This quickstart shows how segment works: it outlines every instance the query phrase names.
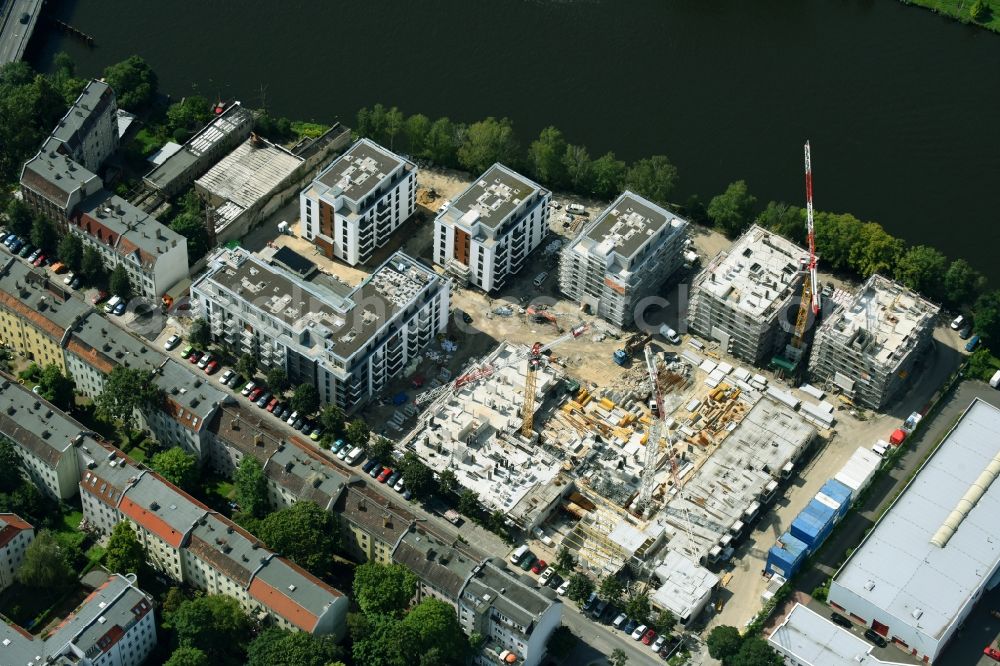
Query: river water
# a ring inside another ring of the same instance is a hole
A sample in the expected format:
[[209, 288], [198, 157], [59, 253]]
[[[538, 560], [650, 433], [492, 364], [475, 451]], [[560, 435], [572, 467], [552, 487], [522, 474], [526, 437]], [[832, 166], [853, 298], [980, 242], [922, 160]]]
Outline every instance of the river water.
[[587, 145], [594, 157], [610, 149], [626, 160], [656, 153], [667, 154], [680, 170], [682, 197], [696, 193], [706, 199], [741, 177], [761, 201], [803, 202], [802, 142], [812, 140], [816, 207], [881, 222], [888, 231], [911, 242], [932, 244], [953, 257], [964, 256], [1000, 285], [1000, 217], [995, 197], [1000, 191], [1000, 37], [890, 0], [332, 0], [321, 2], [246, 0], [140, 2], [133, 0], [67, 1], [52, 1], [45, 11], [94, 36], [98, 47], [90, 49], [74, 39], [42, 28], [33, 42], [31, 58], [44, 69], [59, 49], [72, 54], [83, 76], [96, 74], [107, 64], [138, 52], [159, 73], [161, 89], [176, 96], [194, 93], [243, 101], [293, 118], [352, 123], [356, 109], [379, 101], [413, 112], [470, 122], [488, 115], [511, 117], [523, 141], [550, 124], [561, 128], [570, 141]]

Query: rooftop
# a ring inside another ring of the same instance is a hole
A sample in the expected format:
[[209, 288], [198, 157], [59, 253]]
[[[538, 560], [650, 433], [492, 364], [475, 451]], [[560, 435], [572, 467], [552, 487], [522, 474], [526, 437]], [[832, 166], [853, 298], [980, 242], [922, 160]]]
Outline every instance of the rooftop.
[[394, 172], [405, 164], [413, 165], [394, 153], [367, 139], [361, 139], [323, 170], [313, 182], [314, 191], [320, 196], [327, 195], [331, 197], [343, 196], [355, 204], [359, 203], [369, 194], [392, 179]]
[[82, 446], [84, 463], [86, 467], [82, 474], [80, 485], [82, 492], [87, 492], [111, 507], [117, 507], [118, 502], [128, 487], [145, 474], [146, 470], [138, 468], [135, 463], [112, 447], [103, 445], [91, 445], [87, 443]]
[[924, 635], [940, 638], [953, 623], [961, 621], [960, 610], [983, 589], [1000, 562], [1000, 541], [995, 537], [996, 517], [1000, 512], [1000, 484], [995, 481], [1000, 472], [1000, 409], [977, 398], [861, 543], [834, 578], [834, 585], [844, 588]]
[[690, 618], [695, 611], [699, 610], [720, 580], [718, 576], [679, 553], [668, 550], [661, 564], [656, 568], [655, 575], [662, 582], [650, 598], [658, 606], [669, 610], [678, 618]]
[[337, 504], [337, 512], [352, 524], [360, 527], [383, 543], [394, 544], [404, 535], [417, 518], [403, 507], [392, 502], [375, 490], [364, 485], [348, 486], [347, 492], [343, 494]]
[[79, 142], [79, 132], [86, 129], [95, 111], [101, 112], [114, 101], [114, 93], [108, 84], [98, 80], [91, 80], [52, 131], [51, 136], [59, 141], [68, 144], [73, 150]]
[[504, 564], [488, 559], [474, 569], [472, 575], [462, 594], [468, 600], [474, 599], [475, 606], [481, 610], [486, 607], [492, 607], [519, 626], [531, 629], [534, 624], [552, 605], [562, 602], [551, 599], [540, 592], [538, 588], [526, 584], [516, 575], [507, 569]]
[[78, 437], [82, 440], [86, 428], [35, 394], [26, 386], [10, 380], [8, 376], [0, 376], [0, 433], [21, 445], [48, 465], [54, 468], [61, 457], [69, 451]]
[[11, 257], [0, 271], [0, 307], [17, 312], [21, 318], [29, 321], [57, 343], [74, 323], [92, 309], [81, 300], [72, 297], [57, 280], [51, 280], [46, 269], [32, 269], [24, 262]]
[[218, 515], [210, 513], [199, 520], [192, 532], [188, 550], [245, 589], [249, 585], [255, 571], [274, 554], [265, 548], [260, 541], [237, 526], [221, 519]]
[[72, 328], [72, 335], [68, 348], [87, 359], [91, 364], [107, 373], [116, 365], [146, 370], [152, 372], [166, 362], [166, 356], [109, 321], [96, 311], [91, 310]]
[[263, 464], [283, 441], [282, 436], [271, 429], [269, 425], [256, 407], [236, 402], [224, 406], [216, 411], [208, 426], [209, 430], [219, 439], [238, 449], [241, 453], [253, 455]]
[[896, 366], [917, 343], [922, 332], [933, 326], [933, 320], [939, 311], [938, 307], [903, 286], [880, 275], [873, 275], [848, 303], [824, 320], [817, 335], [827, 335], [843, 344], [856, 348], [878, 364], [892, 368]]
[[80, 189], [93, 190], [100, 187], [100, 180], [96, 175], [57, 150], [59, 141], [49, 138], [43, 145], [41, 150], [23, 166], [20, 183], [64, 210], [68, 210], [72, 193]]
[[154, 381], [164, 392], [167, 406], [164, 410], [185, 427], [194, 431], [202, 429], [217, 407], [227, 401], [234, 401], [228, 395], [214, 385], [211, 381], [172, 358], [168, 358], [160, 367]]
[[242, 249], [223, 249], [211, 258], [209, 271], [196, 282], [196, 287], [209, 283], [238, 301], [246, 301], [287, 326], [283, 334], [294, 338], [289, 342], [299, 348], [311, 348], [313, 357], [331, 356], [346, 360], [365, 346], [390, 319], [410, 305], [425, 289], [439, 282], [440, 278], [432, 271], [401, 252], [396, 252], [346, 296], [341, 296], [324, 284], [325, 275], [320, 274], [309, 280], [303, 280], [276, 266], [269, 265], [258, 257]]
[[453, 599], [457, 599], [468, 577], [483, 558], [482, 555], [472, 552], [470, 547], [456, 541], [447, 541], [427, 528], [414, 525], [402, 538], [393, 554], [393, 561], [406, 567], [417, 575], [421, 580]]
[[16, 535], [25, 530], [33, 530], [33, 525], [24, 520], [14, 513], [0, 513], [0, 548], [5, 547]]
[[834, 624], [808, 607], [796, 603], [791, 612], [767, 640], [794, 656], [798, 662], [807, 666], [840, 666], [853, 663], [874, 666], [892, 663], [881, 660], [873, 654], [874, 646], [851, 632]]
[[625, 270], [631, 267], [632, 262], [649, 243], [665, 237], [660, 233], [669, 228], [670, 235], [684, 233], [688, 222], [673, 213], [627, 190], [622, 194], [592, 222], [587, 225], [573, 244], [580, 249], [602, 257], [608, 257], [612, 263], [617, 264], [617, 270]]
[[482, 224], [492, 229], [497, 229], [508, 220], [521, 203], [535, 194], [548, 193], [542, 187], [501, 164], [497, 163], [492, 166], [477, 180], [452, 201], [448, 209], [443, 214], [448, 221], [469, 228]]
[[338, 591], [282, 557], [274, 557], [263, 563], [250, 585], [250, 595], [259, 601], [273, 612], [285, 618], [300, 629], [306, 631], [312, 631], [323, 613], [343, 595]]
[[769, 484], [779, 476], [783, 468], [793, 462], [818, 433], [805, 419], [785, 405], [765, 397], [758, 401], [721, 443], [719, 447], [687, 481], [681, 490], [666, 503], [661, 518], [677, 530], [668, 547], [697, 562], [721, 544], [725, 547], [732, 527], [753, 516], [760, 508], [758, 500]]
[[116, 242], [114, 246], [117, 252], [127, 257], [136, 256], [143, 266], [153, 266], [159, 256], [168, 252], [180, 244], [186, 248], [186, 240], [179, 234], [160, 222], [154, 217], [120, 197], [102, 190], [96, 193], [81, 205], [82, 212], [79, 225], [83, 226], [91, 222], [97, 223], [115, 235]]
[[314, 502], [322, 508], [330, 510], [347, 485], [347, 478], [343, 476], [327, 461], [306, 447], [301, 447], [294, 444], [283, 444], [278, 446], [265, 466], [265, 474], [280, 486], [289, 490], [299, 500], [306, 500]]
[[802, 260], [807, 256], [807, 251], [778, 235], [754, 225], [733, 244], [728, 252], [721, 251], [696, 278], [694, 288], [711, 294], [747, 317], [770, 318], [777, 315], [781, 305], [792, 295], [801, 275], [799, 271]]
[[210, 509], [195, 500], [176, 487], [152, 472], [147, 472], [139, 477], [134, 484], [126, 492], [119, 505], [119, 510], [167, 543], [174, 548], [179, 548], [185, 536]]

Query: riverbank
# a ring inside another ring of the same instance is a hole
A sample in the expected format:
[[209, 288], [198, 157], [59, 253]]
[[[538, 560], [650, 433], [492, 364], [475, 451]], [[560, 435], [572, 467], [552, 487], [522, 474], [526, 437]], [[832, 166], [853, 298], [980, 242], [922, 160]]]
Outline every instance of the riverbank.
[[996, 33], [1000, 33], [1000, 0], [981, 0], [987, 8], [984, 20], [974, 20], [969, 12], [976, 0], [900, 0], [904, 4], [918, 6], [949, 17], [963, 23], [987, 29]]

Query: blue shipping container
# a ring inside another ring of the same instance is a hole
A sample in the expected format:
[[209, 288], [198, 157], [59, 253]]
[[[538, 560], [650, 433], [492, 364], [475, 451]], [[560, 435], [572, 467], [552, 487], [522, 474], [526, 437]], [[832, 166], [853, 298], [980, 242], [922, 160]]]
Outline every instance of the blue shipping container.
[[835, 514], [834, 510], [813, 498], [806, 507], [791, 524], [791, 534], [805, 542], [810, 552], [815, 551], [823, 542], [832, 530], [835, 523]]
[[795, 575], [806, 558], [808, 551], [806, 544], [786, 531], [769, 551], [765, 570], [770, 573], [778, 573], [787, 579]]
[[847, 486], [836, 480], [829, 480], [821, 489], [816, 498], [819, 499], [820, 495], [825, 496], [826, 500], [836, 506], [835, 512], [837, 522], [845, 515], [850, 507], [851, 495], [851, 491]]

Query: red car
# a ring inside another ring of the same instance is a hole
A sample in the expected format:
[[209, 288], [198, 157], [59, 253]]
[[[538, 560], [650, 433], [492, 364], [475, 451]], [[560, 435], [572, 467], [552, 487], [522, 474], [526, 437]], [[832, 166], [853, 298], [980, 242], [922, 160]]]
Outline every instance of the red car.
[[547, 568], [547, 563], [543, 560], [539, 559], [532, 565], [531, 570], [534, 574], [539, 574]]
[[203, 356], [203, 352], [194, 349], [188, 358], [189, 362], [193, 364], [197, 363], [199, 359]]
[[273, 413], [273, 412], [279, 403], [278, 397], [273, 397], [269, 402], [266, 407], [266, 411]]
[[996, 661], [1000, 661], [1000, 650], [991, 646], [984, 647], [983, 654], [989, 657]]
[[382, 472], [377, 478], [378, 483], [385, 483], [388, 478], [393, 474], [393, 469], [386, 467]]
[[40, 254], [35, 260], [32, 264], [36, 267], [41, 267], [46, 258], [46, 255], [42, 254]]
[[260, 396], [263, 393], [264, 389], [259, 387], [253, 389], [247, 397], [251, 402], [255, 402]]
[[656, 638], [657, 635], [654, 629], [649, 629], [643, 636], [641, 640], [642, 644], [646, 645], [650, 645]]
[[217, 361], [213, 360], [207, 364], [205, 368], [205, 372], [210, 375], [215, 373], [219, 369], [219, 365]]

